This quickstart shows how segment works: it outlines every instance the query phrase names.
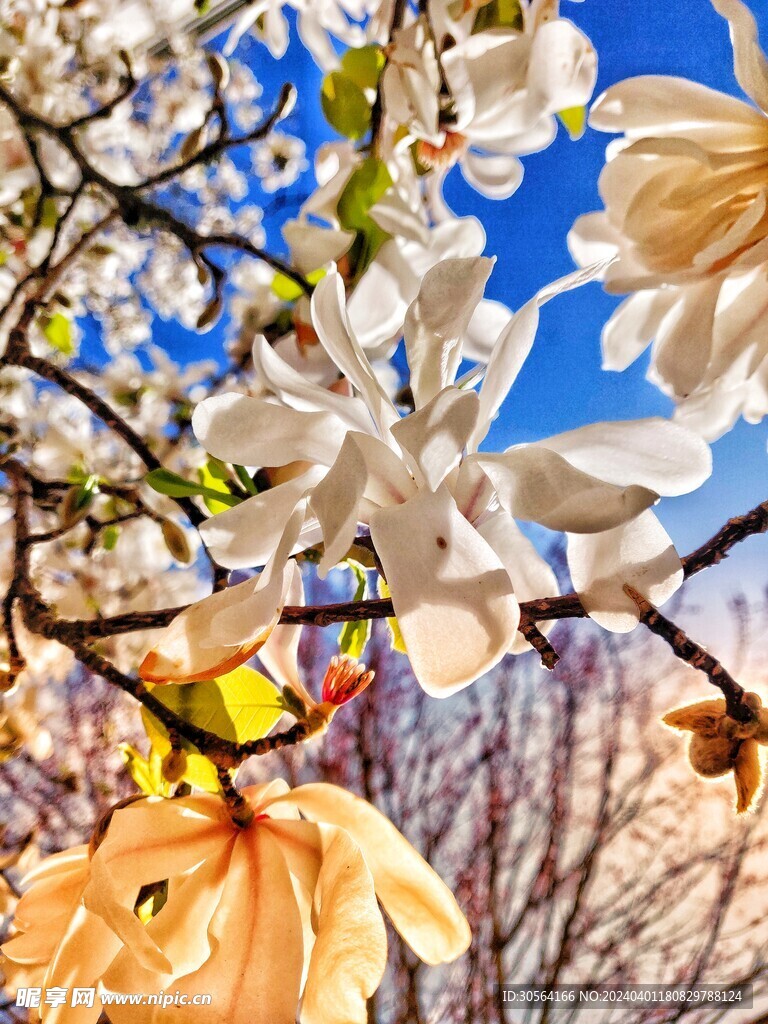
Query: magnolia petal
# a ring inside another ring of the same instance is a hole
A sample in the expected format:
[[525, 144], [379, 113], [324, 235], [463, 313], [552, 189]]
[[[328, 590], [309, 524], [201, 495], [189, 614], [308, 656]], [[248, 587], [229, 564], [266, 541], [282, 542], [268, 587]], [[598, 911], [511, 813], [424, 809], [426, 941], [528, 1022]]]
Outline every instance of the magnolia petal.
[[[273, 797], [267, 804], [269, 816], [260, 823], [260, 827], [267, 829], [276, 841], [290, 873], [293, 878], [297, 879], [311, 899], [315, 892], [324, 857], [324, 848], [323, 839], [319, 825], [301, 819], [297, 807], [281, 802], [276, 802], [277, 798]], [[276, 815], [285, 812], [294, 814], [296, 818], [281, 818]]]
[[[524, 535], [510, 515], [501, 509], [477, 526], [478, 531], [489, 544], [500, 558], [512, 581], [517, 599], [520, 602], [555, 596], [560, 592], [555, 572], [539, 554], [531, 541]], [[510, 653], [518, 654], [531, 649], [529, 642], [518, 632], [510, 649]], [[546, 635], [554, 624], [554, 619], [537, 623], [538, 630]]]
[[396, 614], [415, 676], [428, 694], [446, 697], [472, 682], [500, 661], [514, 638], [519, 619], [519, 610], [510, 579], [496, 554], [460, 513], [445, 485], [435, 492], [421, 491], [403, 505], [375, 512], [370, 521], [371, 535], [386, 575]]
[[430, 269], [423, 278], [419, 292], [406, 313], [404, 328], [405, 347], [411, 374], [410, 381], [416, 409], [423, 407], [447, 386], [453, 384], [461, 358], [461, 339], [480, 300], [493, 266], [493, 260], [483, 257], [443, 260]]
[[343, 280], [336, 271], [332, 271], [318, 283], [313, 293], [311, 303], [313, 325], [324, 348], [341, 371], [360, 392], [382, 436], [386, 436], [388, 429], [400, 417], [381, 385], [351, 328], [345, 306], [345, 292]]
[[603, 357], [602, 368], [606, 370], [623, 371], [638, 358], [654, 338], [664, 317], [678, 296], [674, 289], [641, 291], [631, 296], [619, 305], [603, 329], [601, 340]]
[[353, 543], [359, 522], [364, 518], [361, 506], [364, 497], [375, 505], [385, 507], [402, 502], [415, 493], [416, 487], [402, 462], [384, 442], [365, 434], [350, 431], [336, 461], [325, 478], [314, 490], [310, 500], [311, 507], [320, 524], [325, 548], [318, 571], [322, 577], [342, 559]]
[[365, 459], [355, 440], [355, 435], [351, 433], [347, 437], [334, 464], [323, 481], [316, 487], [310, 499], [312, 510], [321, 527], [324, 545], [324, 550], [318, 571], [322, 579], [345, 556], [354, 541], [361, 513], [360, 507], [367, 481], [367, 469]]
[[532, 44], [527, 85], [538, 109], [551, 114], [574, 107], [584, 106], [592, 96], [597, 74], [597, 56], [588, 38], [566, 19], [557, 18], [541, 25], [535, 33]]
[[302, 412], [326, 412], [334, 415], [351, 429], [370, 431], [372, 427], [371, 417], [364, 403], [358, 398], [339, 394], [310, 380], [283, 359], [263, 335], [256, 335], [252, 351], [255, 370], [260, 379], [287, 405]]
[[239, 394], [225, 394], [204, 400], [194, 410], [192, 421], [195, 436], [209, 453], [225, 462], [251, 466], [283, 466], [295, 461], [304, 460], [330, 466], [342, 442], [347, 428], [335, 415], [323, 412], [303, 412], [262, 399]]
[[475, 359], [482, 362], [487, 363], [496, 340], [509, 323], [512, 314], [508, 307], [502, 303], [495, 300], [483, 299], [476, 308], [465, 332], [463, 348], [463, 356], [467, 359]]
[[[68, 929], [61, 942], [46, 974], [45, 983], [48, 990], [57, 987], [68, 989], [72, 987], [93, 988], [122, 948], [121, 940], [102, 918], [90, 912], [84, 906], [77, 906], [74, 910]], [[100, 1004], [96, 1001], [93, 1007], [83, 1006], [71, 1007], [64, 1004], [55, 1007], [46, 1005], [41, 1008], [41, 1019], [44, 1024], [95, 1024], [101, 1013]]]
[[[298, 649], [303, 626], [283, 624], [275, 627], [267, 640], [259, 650], [258, 655], [259, 660], [280, 686], [290, 685], [303, 696], [304, 688], [300, 680], [298, 665]], [[286, 604], [294, 606], [303, 606], [305, 602], [303, 580], [301, 571], [298, 567], [294, 573], [286, 595]]]
[[299, 786], [283, 799], [294, 803], [310, 821], [330, 823], [344, 829], [358, 846], [373, 877], [376, 893], [396, 929], [420, 959], [431, 965], [453, 961], [466, 950], [471, 940], [470, 929], [451, 892], [434, 871], [386, 817], [365, 801], [338, 787], [323, 782]]
[[727, 149], [752, 148], [764, 133], [764, 119], [747, 104], [740, 100], [683, 78], [647, 75], [631, 78], [617, 83], [600, 96], [591, 108], [589, 124], [598, 130], [615, 133], [623, 132], [630, 138], [677, 136], [696, 141], [708, 146], [727, 140]]
[[494, 484], [500, 505], [516, 519], [536, 522], [552, 530], [579, 533], [596, 533], [613, 528], [635, 517], [658, 499], [657, 493], [636, 485], [621, 487], [600, 480], [574, 467], [560, 455], [546, 448], [527, 445], [499, 454], [473, 456]]
[[[190, 998], [186, 1005], [164, 1007], [109, 1006], [112, 1024], [164, 1024], [170, 1017], [177, 1024], [295, 1024], [303, 959], [302, 925], [291, 879], [277, 842], [267, 829], [256, 826], [237, 833], [219, 903], [208, 929], [212, 954], [197, 971], [180, 978], [122, 966], [121, 977], [114, 971], [107, 972], [103, 982], [109, 990], [151, 992], [162, 989], [182, 992]], [[211, 995], [210, 1006], [192, 1005], [191, 996], [202, 993]]]
[[461, 158], [460, 167], [463, 175], [468, 184], [489, 198], [499, 200], [507, 199], [517, 191], [523, 179], [523, 165], [516, 155], [504, 153], [480, 153], [470, 150]]
[[761, 768], [759, 752], [759, 745], [755, 739], [749, 738], [741, 741], [733, 769], [737, 793], [737, 813], [742, 814], [753, 808], [755, 798], [759, 790], [761, 781]]
[[708, 279], [687, 287], [680, 294], [680, 299], [672, 308], [662, 323], [658, 333], [654, 362], [654, 371], [679, 398], [685, 398], [696, 389], [703, 379], [711, 357], [715, 314], [721, 285], [720, 278]]
[[401, 420], [392, 429], [392, 434], [402, 449], [411, 456], [432, 491], [436, 490], [449, 472], [459, 465], [465, 447], [477, 421], [479, 410], [479, 399], [474, 391], [462, 391], [454, 387], [448, 387], [441, 391], [425, 405]]
[[225, 674], [247, 661], [263, 644], [276, 623], [271, 620], [248, 643], [229, 645], [203, 646], [202, 642], [211, 640], [212, 621], [216, 615], [231, 608], [240, 610], [252, 593], [258, 577], [213, 594], [192, 605], [175, 618], [162, 633], [158, 642], [145, 656], [138, 670], [141, 678], [154, 683], [203, 681]]
[[325, 847], [316, 890], [317, 914], [316, 936], [303, 996], [300, 1018], [301, 1024], [334, 1024], [338, 1021], [363, 1024], [368, 1020], [366, 1001], [377, 989], [386, 968], [387, 942], [385, 926], [377, 903], [373, 879], [359, 847], [344, 829], [320, 824]]
[[85, 907], [101, 917], [131, 950], [138, 963], [149, 970], [172, 974], [175, 966], [134, 913], [134, 905], [141, 886], [178, 875], [219, 852], [233, 834], [222, 802], [213, 798], [198, 797], [169, 801], [150, 799], [132, 804], [114, 813], [104, 840], [91, 860], [91, 877], [83, 895]]
[[630, 522], [597, 535], [568, 535], [568, 563], [573, 584], [588, 614], [603, 627], [614, 632], [630, 632], [640, 620], [635, 602], [623, 590], [624, 584], [629, 584], [655, 606], [662, 605], [683, 583], [683, 568], [679, 557], [670, 538], [653, 512], [647, 511]]
[[698, 488], [711, 475], [712, 461], [709, 446], [690, 430], [663, 418], [595, 423], [536, 442], [529, 447], [541, 447], [557, 453], [578, 469], [617, 486], [639, 485], [666, 496], [682, 495]]
[[349, 249], [355, 238], [354, 232], [341, 230], [318, 225], [308, 221], [294, 219], [286, 222], [282, 228], [282, 234], [291, 251], [292, 264], [300, 274], [308, 274], [332, 261], [338, 261]]
[[738, 82], [744, 92], [768, 115], [768, 63], [759, 45], [757, 24], [751, 10], [740, 0], [711, 0], [715, 10], [729, 22], [734, 55], [734, 70]]
[[295, 478], [256, 494], [237, 505], [213, 516], [201, 524], [199, 532], [212, 556], [219, 564], [231, 569], [251, 568], [264, 565], [272, 554], [281, 537], [287, 521], [305, 494], [323, 478], [326, 470], [315, 466]]

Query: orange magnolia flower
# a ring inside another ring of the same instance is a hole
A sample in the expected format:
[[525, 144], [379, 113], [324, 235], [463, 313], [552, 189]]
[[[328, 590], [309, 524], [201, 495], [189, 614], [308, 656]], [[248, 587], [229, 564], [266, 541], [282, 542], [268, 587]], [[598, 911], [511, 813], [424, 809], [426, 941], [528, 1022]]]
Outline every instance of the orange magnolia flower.
[[[291, 789], [280, 780], [243, 791], [254, 817], [245, 828], [233, 824], [225, 804], [213, 795], [140, 800], [114, 812], [104, 839], [88, 864], [84, 848], [62, 856], [78, 856], [79, 874], [57, 906], [63, 932], [79, 917], [94, 921], [102, 931], [78, 957], [90, 956], [85, 984], [94, 984], [95, 969], [106, 991], [150, 994], [161, 990], [189, 995], [211, 994], [210, 1006], [109, 1006], [112, 1024], [254, 1024], [293, 1024], [298, 1017], [302, 1024], [364, 1024], [367, 1000], [379, 984], [386, 965], [386, 933], [377, 897], [400, 934], [422, 960], [432, 965], [450, 961], [464, 952], [472, 938], [467, 923], [448, 888], [387, 819], [364, 801], [332, 785], [317, 783]], [[26, 933], [4, 948], [11, 960], [22, 937], [38, 956], [52, 955], [51, 923], [40, 916], [22, 921]], [[134, 912], [142, 887], [167, 880], [167, 900], [146, 925]], [[34, 887], [24, 899], [43, 907], [47, 896]], [[85, 1016], [76, 1024], [93, 1024]]]
[[761, 768], [759, 756], [759, 745], [768, 745], [768, 709], [763, 709], [759, 694], [747, 693], [744, 699], [757, 714], [752, 722], [741, 724], [726, 714], [726, 703], [724, 699], [706, 700], [668, 712], [663, 718], [664, 723], [675, 729], [692, 732], [688, 752], [689, 760], [695, 772], [704, 778], [715, 778], [733, 772], [737, 795], [737, 813], [743, 813], [753, 808], [761, 784]]

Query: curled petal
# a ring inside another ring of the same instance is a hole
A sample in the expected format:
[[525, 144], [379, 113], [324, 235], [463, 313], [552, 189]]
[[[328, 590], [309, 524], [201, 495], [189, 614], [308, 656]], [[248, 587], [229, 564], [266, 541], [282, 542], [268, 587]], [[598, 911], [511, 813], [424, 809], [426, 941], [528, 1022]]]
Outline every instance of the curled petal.
[[367, 1020], [366, 1001], [378, 987], [386, 966], [387, 943], [384, 923], [377, 903], [373, 878], [357, 844], [344, 829], [324, 824], [319, 826], [324, 848], [315, 897], [318, 908], [315, 940], [302, 1001], [300, 1024], [331, 1024], [342, 1020], [351, 1024], [363, 1024]]
[[480, 401], [474, 391], [463, 391], [453, 387], [447, 387], [436, 395], [429, 403], [403, 419], [392, 428], [392, 433], [401, 448], [411, 456], [430, 489], [434, 491], [451, 471], [459, 465], [464, 449], [477, 421]]
[[298, 787], [283, 799], [296, 805], [304, 815], [312, 821], [337, 825], [350, 835], [360, 849], [373, 878], [376, 893], [395, 927], [414, 952], [425, 962], [433, 965], [454, 960], [465, 951], [471, 940], [470, 929], [452, 894], [439, 877], [387, 818], [365, 801], [333, 785], [317, 783]]
[[669, 711], [663, 716], [663, 722], [670, 727], [682, 731], [690, 731], [706, 737], [713, 738], [718, 736], [718, 724], [725, 714], [726, 704], [724, 699], [710, 699]]

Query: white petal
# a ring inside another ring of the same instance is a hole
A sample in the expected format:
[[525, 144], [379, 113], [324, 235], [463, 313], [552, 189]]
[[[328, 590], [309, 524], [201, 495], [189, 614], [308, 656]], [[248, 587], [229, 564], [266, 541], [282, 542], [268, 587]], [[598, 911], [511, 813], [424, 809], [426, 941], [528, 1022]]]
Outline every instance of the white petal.
[[576, 288], [597, 278], [604, 268], [604, 264], [594, 264], [565, 276], [547, 285], [517, 311], [504, 329], [494, 345], [480, 392], [480, 411], [476, 430], [470, 442], [470, 448], [476, 448], [485, 436], [500, 407], [517, 377], [532, 347], [539, 320], [539, 308], [550, 299], [563, 292]]
[[343, 441], [346, 427], [335, 415], [323, 412], [314, 413], [297, 411], [262, 399], [232, 393], [206, 399], [195, 408], [192, 421], [195, 436], [209, 453], [225, 462], [251, 466], [282, 466], [294, 461], [303, 460], [328, 465], [332, 463]]
[[302, 220], [289, 220], [282, 226], [282, 234], [291, 251], [292, 262], [297, 271], [302, 274], [308, 274], [323, 267], [331, 261], [336, 261], [347, 252], [355, 239], [354, 232], [334, 229]]
[[376, 377], [369, 362], [352, 331], [346, 311], [343, 281], [338, 273], [331, 272], [319, 282], [312, 296], [312, 318], [314, 327], [323, 346], [342, 372], [360, 392], [381, 434], [385, 436], [390, 426], [399, 419], [398, 413]]
[[443, 486], [435, 492], [422, 491], [405, 504], [376, 512], [370, 522], [372, 539], [382, 563], [413, 671], [423, 688], [432, 696], [448, 696], [467, 685], [494, 666], [509, 648], [519, 621], [519, 610], [510, 579], [497, 556], [458, 510], [448, 490]]
[[659, 496], [654, 492], [639, 486], [618, 487], [578, 470], [558, 454], [545, 448], [522, 446], [497, 455], [479, 455], [474, 457], [495, 486], [501, 506], [517, 519], [532, 521], [554, 530], [584, 533], [595, 533], [612, 528], [636, 516], [655, 502]]
[[448, 473], [458, 465], [467, 442], [475, 426], [479, 410], [479, 399], [473, 391], [462, 391], [454, 387], [447, 387], [436, 395], [429, 403], [403, 419], [392, 428], [392, 433], [401, 448], [411, 456], [432, 491], [436, 490]]
[[308, 472], [257, 494], [235, 506], [209, 518], [200, 528], [200, 534], [215, 560], [229, 569], [249, 568], [263, 566], [272, 554], [293, 511], [307, 492], [322, 479], [326, 471], [320, 467], [312, 467]]
[[678, 296], [675, 289], [639, 291], [621, 303], [604, 327], [601, 338], [603, 358], [602, 369], [620, 371], [625, 369], [638, 358], [654, 338], [661, 322]]
[[509, 198], [519, 187], [523, 178], [523, 165], [516, 156], [508, 154], [480, 154], [470, 149], [461, 159], [460, 166], [463, 176], [470, 185], [489, 198], [498, 200]]
[[553, 114], [572, 107], [580, 107], [587, 103], [592, 95], [597, 75], [597, 57], [589, 39], [570, 22], [564, 19], [556, 19], [543, 24], [536, 32], [532, 44], [528, 77], [528, 85], [533, 102], [545, 113]]
[[424, 406], [442, 389], [453, 383], [461, 358], [461, 339], [479, 302], [493, 266], [493, 260], [482, 257], [475, 258], [443, 260], [428, 271], [423, 280], [417, 296], [407, 311], [404, 328], [405, 346], [411, 375], [410, 382], [416, 408]]
[[463, 356], [467, 359], [474, 359], [487, 363], [495, 341], [508, 324], [512, 316], [511, 310], [502, 303], [492, 300], [483, 299], [476, 308], [465, 333], [463, 349]]
[[683, 583], [682, 564], [670, 538], [653, 512], [647, 511], [634, 520], [615, 529], [596, 535], [568, 535], [568, 562], [573, 584], [590, 616], [603, 627], [615, 632], [630, 632], [639, 621], [636, 605], [623, 591], [624, 584], [628, 583], [655, 605], [662, 605]]
[[714, 320], [721, 283], [719, 278], [710, 278], [680, 290], [678, 301], [664, 319], [657, 333], [657, 341], [654, 353], [654, 371], [672, 390], [675, 396], [683, 398], [693, 392], [703, 379], [711, 356], [713, 341]]
[[[477, 527], [478, 531], [490, 545], [500, 558], [511, 578], [518, 601], [522, 603], [526, 601], [555, 596], [560, 592], [555, 572], [541, 556], [531, 541], [524, 535], [510, 515], [500, 509]], [[509, 652], [517, 655], [532, 647], [518, 631]], [[553, 627], [554, 620], [536, 623], [539, 630], [545, 634]]]
[[[258, 659], [280, 686], [290, 685], [303, 695], [304, 687], [300, 680], [298, 665], [298, 649], [303, 626], [283, 624], [275, 627], [266, 643], [259, 650]], [[303, 606], [305, 602], [302, 571], [298, 568], [294, 573], [286, 595], [286, 605]]]
[[648, 419], [595, 423], [536, 442], [532, 447], [542, 447], [560, 454], [573, 466], [600, 479], [622, 487], [636, 483], [661, 495], [673, 496], [690, 492], [700, 486], [711, 474], [712, 460], [709, 446], [694, 433], [661, 417]]
[[311, 381], [283, 359], [262, 335], [256, 335], [253, 347], [253, 359], [256, 372], [265, 385], [279, 397], [283, 403], [303, 412], [325, 412], [333, 414], [350, 428], [368, 432], [372, 427], [371, 417], [365, 405], [360, 399], [336, 393]]

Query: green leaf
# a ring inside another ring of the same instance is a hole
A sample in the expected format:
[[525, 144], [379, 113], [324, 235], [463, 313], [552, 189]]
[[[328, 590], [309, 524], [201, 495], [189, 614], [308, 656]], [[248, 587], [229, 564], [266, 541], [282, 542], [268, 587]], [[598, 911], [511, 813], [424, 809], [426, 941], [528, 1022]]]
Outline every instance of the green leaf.
[[583, 136], [586, 126], [586, 107], [580, 106], [566, 109], [558, 112], [557, 116], [566, 129], [571, 139], [576, 140]]
[[65, 355], [72, 355], [74, 351], [74, 346], [72, 328], [72, 322], [63, 314], [58, 312], [50, 316], [41, 317], [43, 334], [51, 346]]
[[101, 532], [101, 537], [102, 547], [107, 551], [111, 551], [115, 549], [120, 535], [120, 528], [116, 525], [110, 525]]
[[341, 67], [347, 77], [362, 90], [368, 89], [373, 90], [377, 88], [380, 76], [387, 61], [380, 46], [374, 45], [367, 45], [359, 48], [352, 48], [346, 51], [340, 61]]
[[160, 787], [158, 781], [154, 776], [149, 761], [134, 747], [128, 743], [120, 743], [118, 749], [123, 763], [135, 784], [146, 796], [163, 795], [168, 786], [160, 778]]
[[242, 666], [227, 674], [208, 681], [185, 684], [147, 685], [156, 698], [189, 723], [212, 732], [224, 739], [239, 743], [263, 737], [273, 728], [283, 711], [279, 691], [269, 679], [250, 667]]
[[[405, 643], [396, 617], [391, 617], [386, 619], [390, 634], [391, 648], [400, 653], [407, 654]], [[384, 598], [391, 598], [391, 593], [387, 583], [382, 577], [379, 577], [377, 586], [379, 597]]]
[[242, 500], [239, 496], [233, 496], [225, 482], [217, 475], [218, 467], [214, 470], [209, 462], [198, 468], [197, 472], [199, 477], [205, 504], [209, 511], [214, 515], [232, 506], [229, 499], [235, 497], [235, 505]]
[[350, 258], [358, 276], [369, 266], [382, 244], [391, 237], [370, 218], [369, 211], [384, 195], [393, 183], [386, 165], [378, 158], [368, 157], [352, 174], [340, 196], [337, 206], [337, 213], [342, 227], [357, 232], [357, 238], [350, 251]]
[[[241, 499], [236, 496], [201, 483], [186, 480], [178, 475], [166, 469], [160, 468], [149, 472], [145, 478], [146, 483], [157, 492], [175, 498], [182, 497], [201, 496], [213, 499], [222, 506], [229, 507], [239, 504]], [[210, 481], [216, 479], [209, 474]]]
[[371, 121], [371, 104], [360, 86], [343, 72], [335, 70], [324, 77], [321, 92], [321, 104], [324, 116], [330, 125], [340, 134], [352, 140], [358, 140], [365, 136], [369, 130]]
[[[371, 634], [372, 624], [371, 620], [361, 620], [353, 622], [344, 623], [339, 636], [339, 646], [341, 653], [346, 654], [357, 660], [361, 658]], [[367, 574], [364, 568], [355, 562], [348, 560], [348, 564], [357, 579], [357, 584], [353, 600], [358, 601], [365, 599], [367, 584]]]

